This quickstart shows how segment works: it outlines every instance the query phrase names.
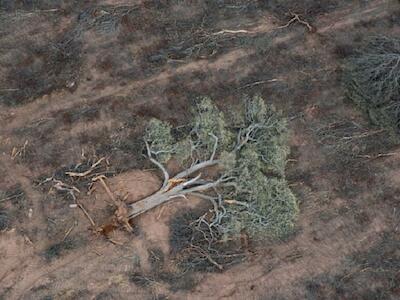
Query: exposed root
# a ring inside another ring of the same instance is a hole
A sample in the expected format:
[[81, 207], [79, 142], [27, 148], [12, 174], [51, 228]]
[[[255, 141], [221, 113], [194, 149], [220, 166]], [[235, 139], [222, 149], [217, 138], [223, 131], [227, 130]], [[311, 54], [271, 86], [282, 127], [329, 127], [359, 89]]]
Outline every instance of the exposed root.
[[217, 267], [218, 270], [222, 271], [224, 269], [222, 265], [218, 264], [211, 256], [209, 253], [200, 247], [199, 246], [191, 245], [191, 249], [192, 248], [201, 255], [205, 257], [210, 263], [216, 267]]
[[121, 200], [116, 198], [108, 186], [105, 181], [106, 177], [103, 175], [104, 176], [99, 176], [92, 179], [95, 183], [95, 181], [99, 181], [110, 198], [115, 206], [116, 206], [116, 210], [114, 215], [115, 219], [114, 221], [118, 224], [121, 224], [128, 231], [132, 233], [133, 229], [129, 222], [128, 213], [128, 208], [125, 202]]

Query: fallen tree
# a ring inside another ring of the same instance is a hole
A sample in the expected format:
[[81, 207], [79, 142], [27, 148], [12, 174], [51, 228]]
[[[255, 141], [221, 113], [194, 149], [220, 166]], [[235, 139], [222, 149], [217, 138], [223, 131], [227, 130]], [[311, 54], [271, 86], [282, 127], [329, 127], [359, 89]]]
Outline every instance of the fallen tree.
[[[288, 133], [285, 119], [271, 107], [267, 107], [260, 97], [246, 100], [245, 108], [234, 124], [228, 125], [222, 112], [207, 98], [201, 99], [193, 109], [193, 123], [185, 127], [173, 128], [170, 124], [154, 119], [149, 122], [144, 139], [147, 157], [163, 173], [163, 183], [159, 190], [153, 194], [128, 206], [128, 218], [132, 219], [156, 207], [174, 199], [195, 196], [211, 202], [211, 208], [198, 222], [206, 224], [210, 234], [210, 242], [218, 236], [236, 234], [244, 229], [251, 233], [265, 233], [280, 236], [287, 233], [293, 228], [298, 209], [296, 200], [289, 188], [284, 176], [284, 171], [288, 152], [287, 141]], [[171, 177], [164, 165], [171, 157], [177, 159], [183, 167], [181, 172]]]

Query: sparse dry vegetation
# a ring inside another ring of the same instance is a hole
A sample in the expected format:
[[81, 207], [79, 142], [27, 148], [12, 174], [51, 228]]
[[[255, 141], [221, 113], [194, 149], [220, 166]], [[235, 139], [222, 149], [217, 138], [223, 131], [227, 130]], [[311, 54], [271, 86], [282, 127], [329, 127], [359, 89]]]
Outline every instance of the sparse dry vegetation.
[[305, 283], [306, 294], [308, 299], [324, 299], [326, 298], [335, 299], [396, 299], [392, 297], [399, 293], [399, 276], [398, 271], [400, 267], [400, 257], [398, 252], [399, 242], [398, 238], [389, 233], [385, 233], [378, 242], [367, 251], [358, 252], [347, 258], [345, 264], [346, 266], [342, 273], [336, 274], [324, 274]]

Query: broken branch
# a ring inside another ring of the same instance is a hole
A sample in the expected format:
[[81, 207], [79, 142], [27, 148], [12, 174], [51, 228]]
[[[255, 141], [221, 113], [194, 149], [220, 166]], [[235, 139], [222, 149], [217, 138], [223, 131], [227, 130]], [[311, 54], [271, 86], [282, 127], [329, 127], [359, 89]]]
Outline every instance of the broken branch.
[[211, 34], [214, 36], [216, 35], [227, 34], [231, 34], [248, 33], [253, 33], [247, 30], [230, 30], [226, 29], [224, 30], [219, 31]]
[[65, 174], [70, 176], [73, 177], [84, 177], [90, 174], [105, 158], [106, 157], [104, 157], [100, 159], [90, 167], [90, 169], [86, 171], [81, 173], [71, 172], [66, 172]]
[[314, 30], [312, 26], [307, 22], [301, 19], [300, 18], [299, 14], [291, 13], [291, 14], [293, 17], [284, 25], [277, 27], [277, 29], [281, 29], [284, 28], [289, 27], [292, 23], [297, 22], [304, 25], [308, 28], [309, 32], [312, 32]]

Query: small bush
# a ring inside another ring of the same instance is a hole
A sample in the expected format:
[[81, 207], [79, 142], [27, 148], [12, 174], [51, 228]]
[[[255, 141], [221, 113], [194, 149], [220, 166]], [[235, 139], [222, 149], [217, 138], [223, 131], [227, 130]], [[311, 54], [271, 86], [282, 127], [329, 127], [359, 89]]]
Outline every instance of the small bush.
[[9, 209], [7, 209], [7, 212], [0, 209], [0, 231], [3, 225], [4, 226], [3, 230], [8, 228], [13, 223], [15, 222], [11, 222], [17, 219], [21, 221], [25, 220], [25, 215], [28, 210], [29, 199], [27, 199], [26, 195], [22, 188], [20, 184], [15, 184], [5, 191], [0, 191], [0, 200], [2, 200], [10, 205]]
[[10, 222], [8, 214], [4, 211], [0, 210], [0, 232], [8, 229]]
[[69, 250], [71, 250], [75, 249], [78, 245], [78, 241], [70, 239], [66, 239], [66, 240], [56, 243], [48, 247], [44, 250], [43, 255], [48, 262], [49, 262], [59, 257]]
[[349, 58], [346, 63], [344, 79], [348, 97], [358, 105], [361, 109], [367, 113], [372, 123], [380, 126], [389, 128], [397, 132], [399, 131], [400, 119], [400, 39], [385, 37], [377, 37], [372, 39], [354, 55]]
[[302, 14], [308, 18], [314, 19], [317, 16], [331, 11], [335, 9], [340, 5], [341, 1], [335, 0], [324, 0], [326, 1], [312, 0], [296, 1], [290, 0], [270, 0], [266, 1], [260, 1], [261, 5], [272, 12], [280, 17], [291, 12]]
[[143, 287], [147, 287], [154, 283], [155, 281], [155, 279], [151, 276], [146, 276], [143, 274], [138, 272], [134, 272], [129, 275], [129, 281], [139, 286]]
[[149, 253], [148, 259], [151, 266], [151, 268], [154, 273], [158, 273], [159, 272], [163, 269], [164, 263], [164, 254], [160, 248], [153, 248], [148, 250], [148, 255]]
[[337, 57], [341, 59], [347, 58], [355, 54], [355, 51], [354, 46], [353, 46], [349, 44], [338, 44], [334, 49], [334, 53], [336, 56]]

